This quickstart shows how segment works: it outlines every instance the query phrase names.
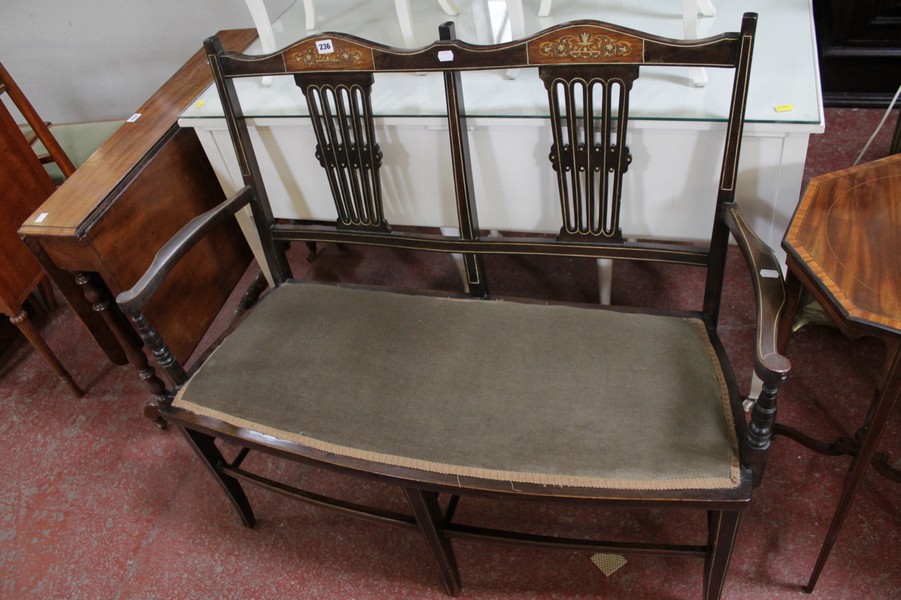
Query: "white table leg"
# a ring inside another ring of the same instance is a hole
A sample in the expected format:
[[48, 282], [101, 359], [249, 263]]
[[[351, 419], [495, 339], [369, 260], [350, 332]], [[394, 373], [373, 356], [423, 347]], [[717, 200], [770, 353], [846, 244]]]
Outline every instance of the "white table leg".
[[[413, 24], [412, 12], [409, 0], [395, 0], [395, 8], [402, 35], [404, 39], [405, 46], [409, 48], [417, 48], [420, 46], [415, 34]], [[438, 0], [438, 3], [447, 15], [454, 16], [459, 14], [459, 9], [452, 0]], [[306, 0], [305, 1], [312, 2], [312, 0]]]
[[459, 14], [459, 9], [452, 0], [438, 0], [439, 4], [446, 14], [451, 16], [455, 16]]
[[552, 8], [552, 0], [541, 0], [538, 12], [538, 17], [545, 17], [549, 16]]
[[[522, 4], [522, 0], [506, 0], [507, 12], [510, 23], [512, 36], [514, 40], [523, 38], [525, 35], [525, 18]], [[503, 76], [507, 79], [515, 79], [519, 73], [519, 69], [508, 69]]]
[[758, 399], [762, 390], [763, 386], [763, 382], [756, 374], [752, 374], [751, 382], [748, 397], [749, 399], [754, 400]]
[[[683, 30], [685, 39], [697, 39], [697, 23], [699, 6], [700, 2], [710, 0], [683, 0]], [[699, 67], [691, 67], [689, 70], [689, 76], [692, 84], [699, 87], [704, 86], [708, 83], [708, 79], [705, 68]]]
[[308, 31], [314, 30], [316, 27], [316, 16], [315, 11], [314, 0], [304, 0], [305, 20], [305, 26]]
[[[462, 254], [456, 253], [452, 253], [451, 255], [459, 272], [461, 280], [463, 284], [464, 292], [469, 292], [468, 283], [468, 279]], [[459, 236], [459, 229], [452, 227], [441, 227], [440, 230], [443, 236], [458, 238]]]
[[[260, 40], [263, 52], [268, 53], [274, 52], [276, 49], [272, 24], [263, 0], [245, 0], [246, 5], [250, 13]], [[267, 87], [271, 85], [272, 81], [272, 76], [268, 76], [262, 78], [262, 85]], [[311, 4], [313, 0], [308, 0]]]
[[716, 8], [711, 0], [698, 0], [698, 9], [700, 13], [704, 16], [715, 16], [717, 13]]
[[395, 0], [395, 7], [399, 24], [406, 48], [415, 48], [419, 47], [413, 28], [412, 14], [409, 0]]
[[599, 303], [603, 305], [609, 305], [611, 301], [611, 295], [613, 268], [613, 259], [597, 259], [597, 267], [599, 291]]

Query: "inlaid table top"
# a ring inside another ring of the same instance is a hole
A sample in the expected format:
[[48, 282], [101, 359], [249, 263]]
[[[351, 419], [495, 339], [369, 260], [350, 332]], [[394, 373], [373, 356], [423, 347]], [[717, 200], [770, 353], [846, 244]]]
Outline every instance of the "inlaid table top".
[[894, 156], [813, 178], [799, 204], [783, 243], [791, 263], [794, 258], [804, 272], [827, 298], [834, 304], [845, 324], [860, 326], [901, 334], [901, 155]]

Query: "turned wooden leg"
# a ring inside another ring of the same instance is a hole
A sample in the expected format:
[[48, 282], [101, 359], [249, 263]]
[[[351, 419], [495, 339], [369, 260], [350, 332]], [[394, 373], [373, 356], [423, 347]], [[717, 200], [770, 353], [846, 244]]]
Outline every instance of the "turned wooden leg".
[[740, 511], [709, 511], [708, 515], [709, 527], [709, 548], [707, 557], [705, 561], [704, 586], [704, 600], [718, 600], [722, 593], [740, 518]]
[[103, 286], [95, 282], [90, 273], [77, 273], [76, 278], [77, 284], [82, 287], [86, 299], [92, 304], [93, 308], [102, 318], [125, 353], [129, 363], [137, 369], [140, 379], [144, 381], [154, 398], [145, 403], [144, 414], [161, 428], [166, 428], [166, 422], [159, 415], [160, 402], [167, 397], [167, 389], [165, 383], [158, 377], [143, 351], [142, 344], [138, 339], [132, 328], [123, 326], [124, 318], [118, 310], [110, 310], [110, 300]]
[[85, 394], [80, 387], [76, 384], [69, 373], [46, 343], [42, 336], [28, 316], [27, 312], [23, 309], [18, 315], [10, 317], [10, 322], [18, 328], [47, 363], [58, 377], [68, 386], [77, 397], [81, 397]]
[[91, 336], [104, 352], [111, 362], [118, 365], [127, 364], [127, 359], [122, 348], [99, 314], [93, 311], [76, 282], [73, 273], [59, 268], [47, 254], [38, 240], [30, 237], [24, 237], [24, 241], [50, 280], [82, 322]]
[[242, 314], [256, 304], [261, 294], [265, 291], [268, 286], [268, 282], [261, 270], [255, 276], [253, 280], [240, 299], [236, 308], [234, 317]]
[[461, 591], [461, 586], [458, 568], [450, 539], [443, 535], [439, 529], [442, 517], [437, 499], [439, 494], [411, 488], [404, 488], [405, 493], [412, 508], [419, 528], [427, 544], [441, 571], [448, 593], [453, 596], [458, 596]]

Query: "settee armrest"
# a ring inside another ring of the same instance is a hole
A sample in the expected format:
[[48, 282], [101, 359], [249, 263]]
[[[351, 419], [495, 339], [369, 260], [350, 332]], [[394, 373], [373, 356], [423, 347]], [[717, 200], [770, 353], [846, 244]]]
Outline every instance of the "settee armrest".
[[723, 219], [736, 241], [744, 257], [750, 273], [755, 293], [757, 316], [757, 326], [754, 363], [755, 373], [766, 383], [777, 385], [785, 379], [790, 369], [790, 361], [779, 352], [777, 345], [777, 330], [782, 312], [786, 305], [786, 297], [784, 281], [780, 265], [772, 249], [759, 238], [745, 221], [737, 205], [733, 203], [724, 207]]
[[132, 288], [119, 294], [115, 300], [126, 314], [132, 314], [141, 309], [153, 295], [182, 257], [202, 239], [211, 229], [225, 218], [234, 214], [249, 203], [252, 197], [252, 189], [246, 186], [232, 196], [211, 209], [195, 217], [184, 226], [159, 250], [148, 268]]
[[[132, 288], [119, 294], [115, 300], [131, 320], [146, 347], [150, 349], [159, 366], [164, 369], [177, 390], [188, 378], [183, 367], [168, 347], [159, 332], [151, 325], [143, 314], [142, 309], [164, 281], [166, 277], [184, 256], [216, 225], [249, 203], [253, 196], [252, 188], [246, 186], [235, 194], [211, 209], [192, 219], [162, 246], [145, 272]], [[171, 402], [171, 394], [160, 388], [156, 393], [157, 398], [145, 407], [145, 415], [153, 419], [159, 420], [159, 406]], [[148, 378], [154, 373], [151, 367]]]
[[777, 345], [780, 316], [786, 305], [786, 294], [780, 265], [774, 253], [753, 231], [744, 220], [737, 205], [731, 203], [723, 207], [723, 219], [736, 241], [746, 260], [754, 287], [757, 310], [757, 326], [754, 363], [754, 370], [763, 383], [761, 392], [751, 409], [750, 419], [741, 443], [741, 461], [752, 470], [752, 483], [755, 487], [761, 483], [766, 464], [768, 450], [773, 439], [776, 420], [778, 392], [790, 369], [790, 361], [780, 353]]

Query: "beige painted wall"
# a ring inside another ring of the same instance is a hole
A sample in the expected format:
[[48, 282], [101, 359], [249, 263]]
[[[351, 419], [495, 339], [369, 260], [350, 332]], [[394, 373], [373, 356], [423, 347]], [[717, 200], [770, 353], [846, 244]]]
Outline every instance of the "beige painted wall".
[[[201, 46], [204, 38], [222, 29], [252, 27], [252, 22], [243, 0], [0, 0], [0, 59], [45, 120], [57, 123], [122, 119], [127, 118]], [[268, 0], [267, 5], [271, 15], [279, 15], [292, 0]]]

